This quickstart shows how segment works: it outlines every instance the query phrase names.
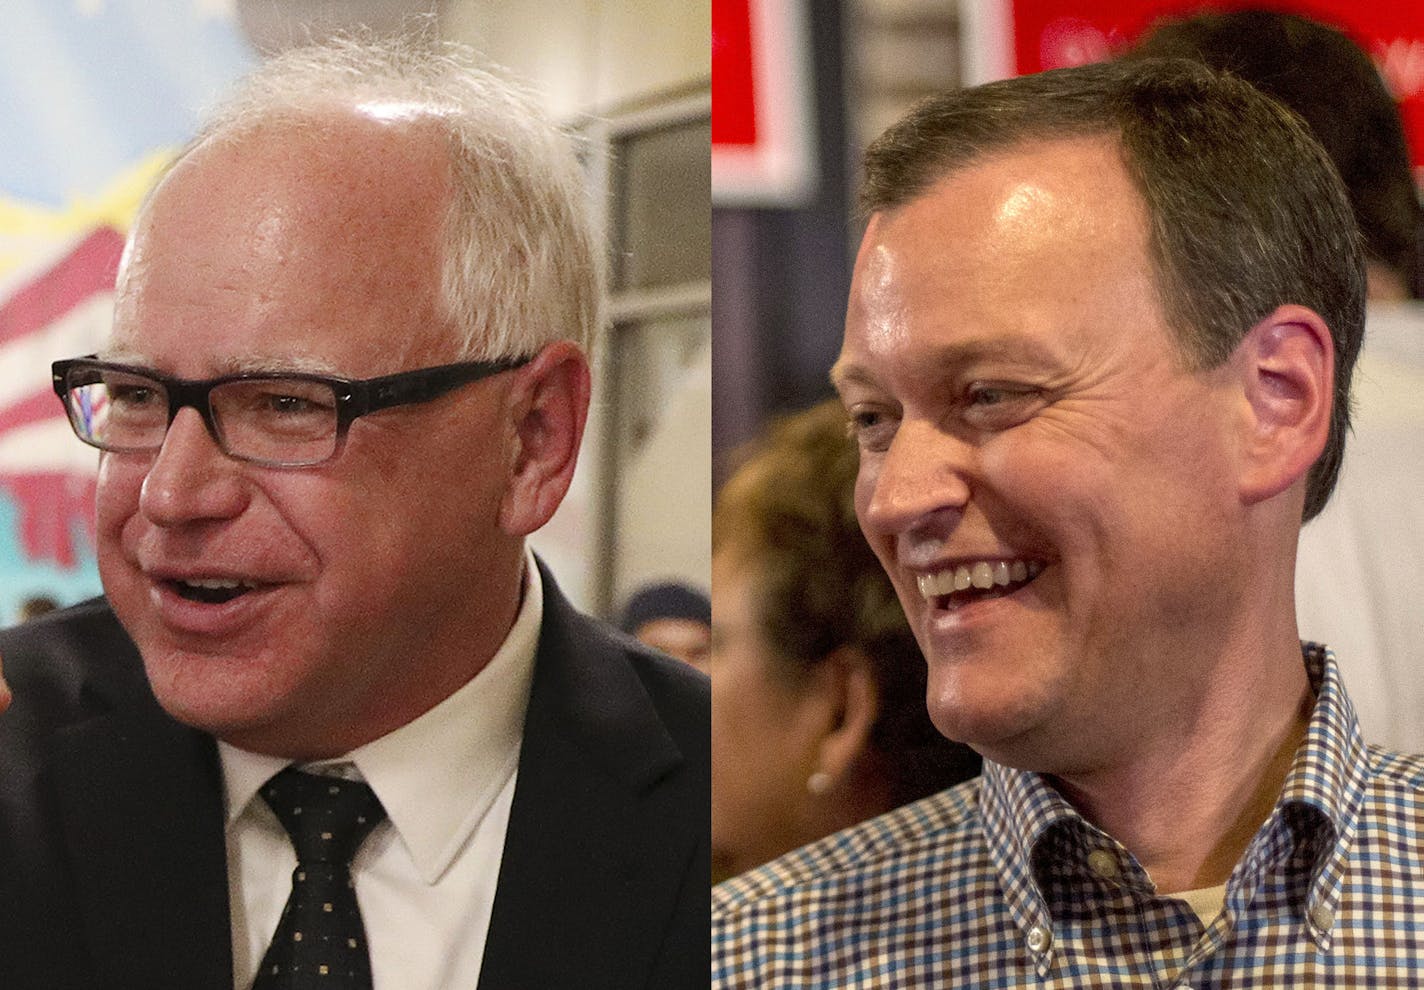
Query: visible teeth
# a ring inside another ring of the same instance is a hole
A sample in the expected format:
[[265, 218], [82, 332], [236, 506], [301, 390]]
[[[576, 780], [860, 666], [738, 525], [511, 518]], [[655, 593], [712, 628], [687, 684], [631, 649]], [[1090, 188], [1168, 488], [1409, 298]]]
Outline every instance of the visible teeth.
[[231, 590], [244, 586], [248, 582], [226, 579], [184, 579], [182, 583], [190, 586], [212, 590]]
[[955, 588], [955, 573], [947, 570], [936, 574], [917, 576], [917, 585], [923, 597], [930, 598], [951, 593]]
[[1036, 577], [1043, 570], [1043, 564], [1037, 560], [1010, 560], [980, 561], [969, 564], [963, 564], [931, 574], [918, 575], [916, 580], [919, 591], [924, 598], [931, 599], [971, 589], [986, 590], [1021, 583]]

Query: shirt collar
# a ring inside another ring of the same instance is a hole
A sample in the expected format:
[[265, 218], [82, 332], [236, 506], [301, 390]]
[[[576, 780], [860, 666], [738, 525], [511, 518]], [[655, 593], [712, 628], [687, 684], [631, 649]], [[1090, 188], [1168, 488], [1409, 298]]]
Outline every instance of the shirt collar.
[[[1322, 906], [1332, 913], [1338, 901], [1345, 862], [1369, 774], [1366, 747], [1332, 652], [1317, 644], [1303, 643], [1303, 661], [1316, 698], [1304, 741], [1296, 754], [1274, 810], [1253, 839], [1228, 883], [1228, 905], [1240, 909], [1259, 885], [1266, 870], [1275, 869], [1299, 846], [1312, 848], [1307, 916], [1315, 917]], [[1085, 863], [1088, 853], [1100, 850], [1112, 856], [1122, 884], [1148, 883], [1125, 849], [1081, 816], [1041, 774], [1013, 769], [985, 760], [981, 794], [984, 835], [1012, 915], [1023, 930], [1052, 925], [1043, 881], [1047, 874], [1068, 875], [1061, 865], [1066, 856]]]
[[[1321, 645], [1308, 642], [1302, 645], [1307, 672], [1317, 699], [1304, 742], [1297, 753], [1274, 812], [1257, 835], [1232, 880], [1240, 873], [1250, 893], [1260, 884], [1260, 873], [1249, 872], [1251, 866], [1272, 867], [1272, 860], [1290, 853], [1287, 848], [1273, 857], [1263, 852], [1273, 846], [1272, 825], [1279, 834], [1289, 829], [1311, 870], [1304, 911], [1312, 938], [1328, 952], [1331, 937], [1329, 919], [1333, 918], [1339, 905], [1347, 862], [1372, 770], [1353, 704], [1345, 689], [1333, 652]], [[1237, 904], [1244, 901], [1245, 893], [1237, 894]]]
[[1341, 833], [1345, 832], [1356, 817], [1364, 793], [1368, 771], [1367, 754], [1353, 705], [1345, 690], [1333, 652], [1321, 645], [1307, 642], [1303, 647], [1306, 670], [1317, 701], [1309, 722], [1305, 742], [1297, 752], [1277, 807], [1296, 804], [1316, 809]]
[[[512, 629], [488, 665], [460, 689], [414, 721], [329, 763], [351, 764], [376, 793], [424, 881], [432, 884], [439, 880], [489, 810], [516, 768], [543, 612], [542, 580], [531, 552], [526, 552], [523, 598]], [[219, 752], [224, 775], [228, 828], [244, 815], [261, 785], [291, 760], [248, 752], [219, 741]]]

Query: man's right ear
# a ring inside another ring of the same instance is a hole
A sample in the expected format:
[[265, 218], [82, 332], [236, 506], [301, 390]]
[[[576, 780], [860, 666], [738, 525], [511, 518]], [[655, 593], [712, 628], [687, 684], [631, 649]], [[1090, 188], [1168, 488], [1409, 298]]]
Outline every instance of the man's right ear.
[[499, 516], [501, 527], [512, 536], [525, 536], [541, 527], [555, 513], [571, 483], [588, 414], [591, 388], [588, 360], [581, 349], [568, 340], [547, 344], [529, 364], [514, 371], [509, 397], [513, 429], [513, 461]]
[[846, 779], [869, 747], [872, 733], [880, 712], [879, 690], [875, 680], [870, 659], [863, 650], [853, 646], [842, 646], [821, 661], [810, 676], [814, 682], [812, 689], [819, 694], [829, 716], [816, 749], [816, 772], [825, 783], [825, 790]]

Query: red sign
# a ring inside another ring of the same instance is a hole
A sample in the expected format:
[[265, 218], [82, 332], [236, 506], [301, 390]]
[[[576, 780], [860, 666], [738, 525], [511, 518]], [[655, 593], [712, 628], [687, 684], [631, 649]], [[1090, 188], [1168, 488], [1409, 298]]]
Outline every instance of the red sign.
[[716, 205], [759, 206], [794, 206], [805, 200], [814, 190], [816, 175], [814, 151], [814, 109], [810, 100], [810, 60], [801, 0], [712, 0], [712, 194]]
[[713, 98], [712, 139], [714, 145], [729, 146], [755, 145], [757, 131], [750, 0], [715, 0], [712, 9], [712, 94]]
[[[1157, 19], [1186, 17], [1204, 10], [1225, 11], [1264, 6], [1244, 0], [1205, 3], [1186, 0], [965, 0], [963, 6], [970, 67], [983, 66], [968, 82], [975, 83], [1009, 73], [1022, 74], [1104, 60], [1121, 52]], [[1371, 55], [1400, 108], [1416, 169], [1424, 169], [1424, 4], [1416, 0], [1297, 0], [1266, 5], [1311, 18], [1340, 29]]]

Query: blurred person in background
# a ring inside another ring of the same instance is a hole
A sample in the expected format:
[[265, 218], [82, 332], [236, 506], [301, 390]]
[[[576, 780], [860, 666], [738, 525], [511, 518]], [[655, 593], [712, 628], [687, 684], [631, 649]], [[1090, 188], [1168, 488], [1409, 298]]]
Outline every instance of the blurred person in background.
[[29, 621], [59, 609], [59, 604], [53, 597], [38, 595], [27, 598], [22, 604], [20, 612], [20, 620], [24, 622]]
[[1329, 644], [1338, 657], [1367, 738], [1397, 750], [1424, 753], [1424, 573], [1417, 564], [1424, 556], [1424, 439], [1424, 306], [1414, 300], [1419, 284], [1420, 207], [1402, 120], [1394, 100], [1367, 54], [1340, 31], [1300, 16], [1277, 11], [1251, 10], [1208, 14], [1158, 23], [1134, 47], [1130, 57], [1186, 57], [1235, 74], [1295, 111], [1308, 123], [1341, 175], [1365, 243], [1368, 304], [1365, 339], [1354, 377], [1351, 438], [1335, 493], [1323, 512], [1302, 530], [1296, 568], [1297, 613], [1302, 637]]
[[711, 602], [706, 594], [681, 582], [662, 582], [643, 587], [633, 594], [625, 605], [619, 621], [620, 628], [645, 644], [698, 668], [705, 668], [710, 644]]
[[713, 689], [713, 864], [715, 881], [746, 870], [807, 843], [978, 774], [981, 759], [970, 748], [943, 738], [930, 722], [925, 703], [926, 666], [893, 588], [857, 526], [853, 497], [857, 457], [840, 403], [831, 400], [777, 422], [747, 454], [719, 493], [713, 515], [713, 635], [710, 667]]

